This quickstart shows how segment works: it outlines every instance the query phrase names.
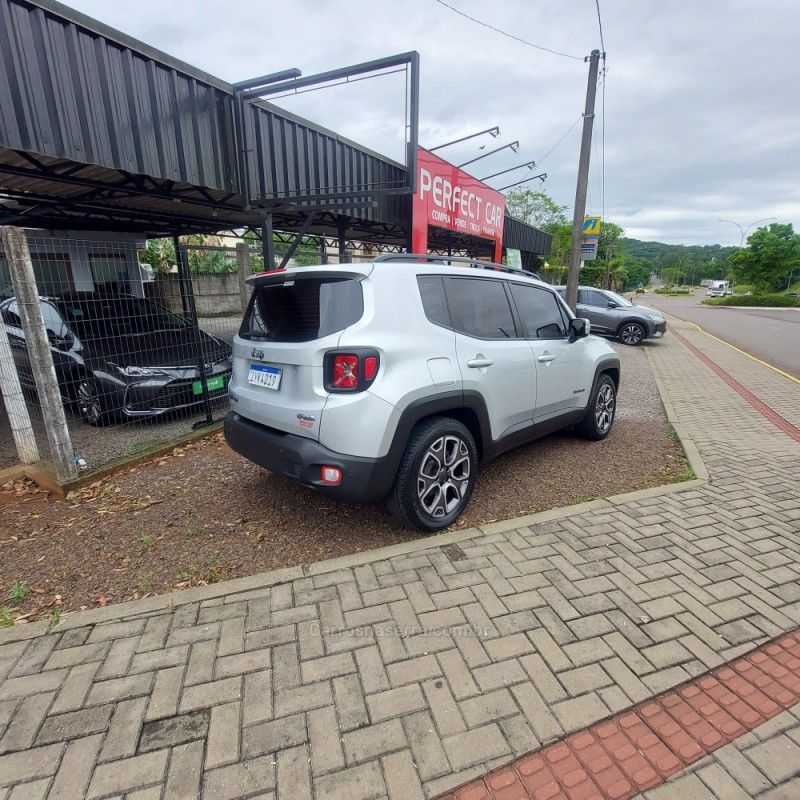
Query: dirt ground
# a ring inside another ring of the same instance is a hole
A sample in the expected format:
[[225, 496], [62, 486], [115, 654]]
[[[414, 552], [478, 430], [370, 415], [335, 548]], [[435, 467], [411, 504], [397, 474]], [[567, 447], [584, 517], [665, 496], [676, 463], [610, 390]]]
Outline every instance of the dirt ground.
[[[59, 501], [26, 482], [3, 486], [0, 492], [0, 626], [58, 616], [64, 612], [99, 606], [358, 552], [411, 539], [420, 535], [397, 526], [382, 505], [342, 506], [250, 463], [230, 450], [219, 432], [162, 457], [115, 474]], [[621, 355], [623, 381], [615, 427], [603, 442], [587, 442], [567, 433], [554, 435], [505, 455], [482, 468], [470, 505], [455, 527], [462, 528], [687, 478], [685, 461], [668, 423], [643, 349], [614, 346]]]

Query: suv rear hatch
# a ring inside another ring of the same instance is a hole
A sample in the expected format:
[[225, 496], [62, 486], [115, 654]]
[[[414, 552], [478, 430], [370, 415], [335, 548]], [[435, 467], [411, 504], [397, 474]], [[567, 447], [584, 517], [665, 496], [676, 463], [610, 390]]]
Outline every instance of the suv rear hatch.
[[372, 270], [371, 264], [349, 268], [306, 267], [262, 273], [247, 279], [254, 289], [240, 329], [233, 343], [234, 366], [230, 389], [232, 410], [244, 417], [273, 429], [318, 440], [323, 411], [329, 395], [324, 386], [323, 363], [325, 353], [336, 348], [343, 331], [363, 316], [363, 299], [361, 282]]

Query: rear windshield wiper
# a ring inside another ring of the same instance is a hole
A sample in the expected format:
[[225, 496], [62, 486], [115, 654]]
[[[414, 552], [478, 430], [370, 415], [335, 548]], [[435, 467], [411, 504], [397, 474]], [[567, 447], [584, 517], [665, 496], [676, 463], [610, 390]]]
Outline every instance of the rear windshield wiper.
[[239, 333], [240, 337], [245, 338], [255, 338], [267, 340], [268, 334], [262, 330], [251, 329], [247, 331], [240, 331]]

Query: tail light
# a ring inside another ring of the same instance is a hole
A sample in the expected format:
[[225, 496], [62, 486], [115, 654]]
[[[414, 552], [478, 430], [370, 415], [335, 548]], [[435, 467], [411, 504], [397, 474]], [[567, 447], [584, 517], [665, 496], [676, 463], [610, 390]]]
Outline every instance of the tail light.
[[326, 354], [324, 361], [324, 384], [326, 391], [337, 393], [348, 393], [364, 391], [372, 384], [378, 373], [380, 365], [380, 359], [377, 351], [369, 348], [355, 348], [347, 351], [333, 351]]

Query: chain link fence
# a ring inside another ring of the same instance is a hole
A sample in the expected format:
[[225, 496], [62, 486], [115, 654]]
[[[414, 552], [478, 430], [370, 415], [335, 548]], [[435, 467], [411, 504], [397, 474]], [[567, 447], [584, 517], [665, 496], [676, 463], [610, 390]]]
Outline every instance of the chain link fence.
[[[27, 231], [27, 240], [47, 339], [74, 453], [81, 467], [97, 469], [170, 443], [201, 426], [222, 419], [227, 411], [227, 387], [231, 371], [231, 345], [251, 293], [244, 278], [265, 269], [261, 247], [245, 241], [221, 246], [180, 244], [176, 253], [173, 240], [146, 241], [134, 236], [110, 235], [106, 238], [74, 239]], [[36, 389], [32, 361], [35, 357], [12, 284], [9, 261], [0, 241], [0, 315], [9, 347], [0, 349], [0, 392], [10, 399], [0, 405], [0, 469], [20, 462], [12, 430], [20, 424], [13, 408], [27, 409], [41, 460], [51, 460], [43, 404]], [[307, 244], [289, 260], [288, 266], [369, 261], [373, 254], [362, 250], [340, 257], [338, 251], [321, 241], [315, 252]], [[275, 268], [280, 264], [289, 246], [276, 243]], [[160, 249], [160, 257], [148, 259], [155, 267], [141, 261], [141, 254]]]

